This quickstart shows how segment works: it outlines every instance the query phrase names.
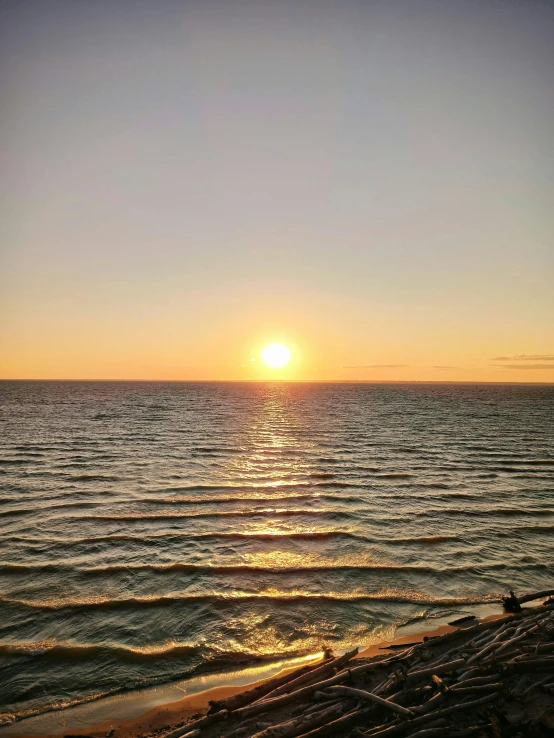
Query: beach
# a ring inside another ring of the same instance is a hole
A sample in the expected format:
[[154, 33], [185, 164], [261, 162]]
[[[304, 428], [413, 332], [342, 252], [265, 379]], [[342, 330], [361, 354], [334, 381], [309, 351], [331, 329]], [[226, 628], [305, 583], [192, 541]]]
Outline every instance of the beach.
[[[206, 676], [199, 685], [194, 679], [182, 689], [193, 693], [171, 702], [163, 703], [141, 711], [148, 702], [148, 695], [141, 693], [96, 702], [93, 709], [73, 708], [28, 719], [0, 729], [0, 736], [23, 738], [54, 736], [61, 738], [68, 735], [102, 737], [109, 733], [115, 738], [131, 738], [138, 735], [161, 734], [197, 715], [207, 713], [210, 701], [220, 701], [264, 683], [269, 678], [274, 679], [306, 664], [322, 663], [322, 654], [314, 654], [301, 659], [295, 659], [285, 670], [278, 666], [260, 667], [256, 670], [264, 676], [251, 682], [253, 669], [246, 669], [228, 674]], [[455, 631], [455, 626], [444, 624], [435, 629], [410, 631], [399, 636], [360, 648], [359, 653], [354, 660], [363, 660], [393, 652], [385, 647], [414, 643]], [[498, 619], [504, 614], [498, 605], [491, 608], [497, 611], [480, 619], [469, 619], [467, 625]], [[139, 713], [125, 719], [112, 717], [123, 712]], [[57, 723], [62, 729], [56, 732], [44, 732], [49, 725], [51, 731]], [[98, 719], [104, 713], [105, 719]]]

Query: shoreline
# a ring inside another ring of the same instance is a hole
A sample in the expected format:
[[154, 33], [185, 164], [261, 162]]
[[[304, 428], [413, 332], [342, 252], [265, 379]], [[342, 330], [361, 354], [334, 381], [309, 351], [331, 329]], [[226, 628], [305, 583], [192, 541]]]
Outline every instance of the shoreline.
[[[221, 700], [261, 684], [269, 679], [296, 669], [303, 664], [319, 660], [323, 654], [317, 653], [266, 664], [242, 668], [217, 674], [207, 674], [169, 685], [160, 686], [134, 692], [105, 697], [98, 700], [34, 716], [0, 727], [0, 738], [66, 738], [70, 736], [100, 738], [110, 734], [110, 738], [128, 738], [167, 730], [193, 717], [207, 712], [211, 700]], [[459, 626], [453, 626], [443, 623], [434, 628], [417, 629], [414, 624], [396, 628], [409, 632], [362, 647], [355, 659], [367, 659], [387, 652], [387, 647], [417, 642], [457, 630]], [[497, 619], [505, 614], [500, 603], [491, 604], [477, 609], [489, 609], [489, 614], [475, 615], [474, 619], [468, 620], [467, 625]], [[110, 708], [116, 714], [132, 713], [127, 717], [105, 717]], [[160, 699], [160, 693], [169, 699]], [[187, 690], [183, 697], [177, 697]], [[170, 699], [173, 694], [177, 699]]]

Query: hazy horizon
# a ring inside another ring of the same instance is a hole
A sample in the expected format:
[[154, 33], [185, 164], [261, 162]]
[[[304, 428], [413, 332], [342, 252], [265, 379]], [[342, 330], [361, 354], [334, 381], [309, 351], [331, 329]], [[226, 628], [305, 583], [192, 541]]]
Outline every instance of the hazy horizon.
[[[3, 2], [0, 20], [0, 86], [4, 101], [0, 146], [3, 161], [0, 258], [0, 377], [11, 379], [202, 381], [219, 380], [404, 381], [544, 383], [554, 381], [554, 46], [554, 5], [536, 0], [468, 0], [384, 0], [329, 2], [182, 1], [73, 3], [66, 0]], [[281, 370], [270, 369], [260, 362], [260, 349], [275, 341], [292, 348], [292, 362]]]
[[99, 379], [81, 378], [11, 378], [0, 378], [0, 383], [20, 382], [25, 383], [93, 383], [101, 384], [120, 383], [139, 384], [143, 383], [162, 384], [288, 384], [325, 384], [336, 385], [340, 384], [381, 385], [395, 384], [402, 385], [409, 384], [472, 385], [528, 385], [549, 386], [554, 385], [554, 382], [536, 380], [532, 381], [500, 381], [492, 380], [488, 381], [466, 380], [410, 380], [378, 379], [288, 379], [278, 378], [238, 379], [158, 379], [154, 378], [144, 379], [122, 379], [104, 378]]

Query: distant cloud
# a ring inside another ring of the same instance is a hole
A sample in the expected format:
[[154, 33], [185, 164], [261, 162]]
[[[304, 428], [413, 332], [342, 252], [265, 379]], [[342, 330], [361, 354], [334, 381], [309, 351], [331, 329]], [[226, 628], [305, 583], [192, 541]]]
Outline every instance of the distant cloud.
[[453, 366], [447, 365], [433, 365], [432, 368], [442, 370], [450, 370], [464, 368], [462, 367]]
[[501, 368], [511, 370], [523, 369], [526, 370], [554, 370], [554, 364], [544, 364], [503, 364], [493, 365], [497, 368]]
[[491, 358], [491, 361], [516, 361], [520, 360], [531, 361], [550, 361], [554, 360], [554, 354], [534, 355], [523, 355], [504, 356], [496, 357]]
[[342, 369], [368, 369], [389, 368], [402, 368], [407, 367], [410, 365], [402, 364], [374, 364], [370, 365], [357, 365], [343, 366]]

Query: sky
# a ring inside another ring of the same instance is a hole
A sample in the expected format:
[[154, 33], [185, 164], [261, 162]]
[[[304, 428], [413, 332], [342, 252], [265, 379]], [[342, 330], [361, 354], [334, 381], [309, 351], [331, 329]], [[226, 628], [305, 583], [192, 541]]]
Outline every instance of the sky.
[[[284, 379], [360, 381], [471, 381], [554, 382], [554, 4], [545, 0], [196, 0], [118, 0], [0, 0], [0, 378], [212, 380]], [[260, 349], [275, 341], [290, 347], [293, 361], [280, 371], [263, 366]]]

